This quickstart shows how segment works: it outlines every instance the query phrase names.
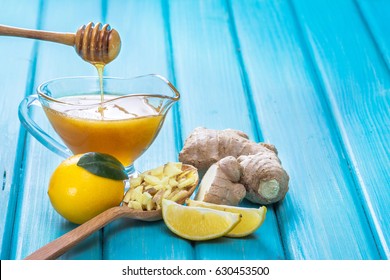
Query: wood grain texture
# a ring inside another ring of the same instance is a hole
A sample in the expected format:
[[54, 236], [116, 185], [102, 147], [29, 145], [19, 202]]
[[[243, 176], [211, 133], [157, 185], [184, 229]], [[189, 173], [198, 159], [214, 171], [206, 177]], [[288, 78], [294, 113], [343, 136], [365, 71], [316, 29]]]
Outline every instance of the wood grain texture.
[[359, 12], [361, 13], [363, 22], [366, 26], [367, 30], [369, 36], [372, 36], [373, 40], [386, 63], [388, 68], [390, 69], [390, 29], [388, 25], [388, 20], [390, 17], [390, 2], [386, 0], [378, 0], [374, 1], [366, 0], [355, 0]]
[[[364, 259], [389, 259], [390, 254], [390, 35], [388, 25], [390, 1], [382, 0], [305, 1], [301, 0], [227, 0], [199, 1], [195, 0], [63, 1], [50, 0], [20, 1], [2, 0], [0, 4], [0, 24], [64, 32], [75, 32], [79, 26], [90, 21], [108, 23], [121, 34], [122, 48], [119, 57], [106, 67], [106, 75], [126, 77], [155, 73], [165, 76], [174, 83], [183, 96], [168, 115], [161, 131], [155, 142], [135, 164], [138, 170], [143, 171], [176, 159], [184, 140], [196, 126], [203, 126], [216, 129], [231, 128], [245, 131], [253, 140], [275, 143], [283, 164], [290, 176], [290, 189], [284, 201], [268, 208], [266, 222], [252, 235], [243, 239], [225, 238], [204, 242], [189, 242], [171, 233], [162, 221], [149, 223], [124, 218], [113, 222], [65, 254], [60, 259], [169, 259]], [[17, 112], [18, 103], [42, 82], [63, 76], [96, 76], [96, 70], [80, 58], [73, 48], [52, 43], [0, 36], [1, 54], [0, 85], [3, 93], [0, 97], [0, 175], [3, 179], [0, 201], [0, 259], [21, 259], [37, 249], [76, 227], [54, 211], [47, 195], [49, 177], [62, 159], [51, 152], [20, 128]], [[54, 134], [41, 109], [33, 112], [34, 119]], [[245, 201], [244, 206], [259, 207]]]
[[[15, 215], [15, 208], [18, 203], [19, 181], [19, 171], [21, 166], [22, 154], [17, 152], [23, 151], [25, 131], [20, 129], [20, 125], [17, 113], [19, 103], [32, 88], [31, 77], [34, 60], [35, 50], [33, 41], [23, 40], [19, 38], [0, 37], [0, 63], [2, 67], [0, 69], [1, 85], [0, 114], [0, 174], [1, 178], [0, 203], [0, 243], [1, 247], [0, 259], [8, 259], [10, 256], [12, 234]], [[25, 27], [37, 28], [38, 18], [39, 3], [24, 0], [10, 5], [9, 1], [0, 1], [0, 22], [4, 24]], [[30, 10], [31, 16], [20, 19], [18, 15], [24, 12], [26, 9]]]
[[[174, 77], [170, 73], [169, 56], [167, 42], [166, 28], [163, 17], [162, 1], [126, 1], [119, 5], [115, 2], [108, 2], [106, 20], [120, 32], [123, 43], [121, 52], [117, 60], [113, 62], [111, 67], [107, 67], [107, 75], [127, 77], [155, 73], [163, 75], [172, 81]], [[104, 259], [194, 259], [192, 246], [190, 242], [180, 239], [169, 233], [163, 221], [148, 223], [124, 219], [113, 223], [104, 229], [104, 248], [103, 255]], [[173, 109], [168, 114], [159, 135], [153, 144], [135, 164], [136, 168], [141, 171], [145, 171], [161, 165], [169, 161], [177, 161], [177, 150], [175, 136], [175, 130]]]
[[[319, 1], [314, 5], [305, 1], [293, 1], [304, 33], [305, 38], [308, 43], [325, 91], [330, 108], [338, 127], [340, 137], [346, 154], [344, 155], [350, 166], [360, 198], [377, 244], [381, 257], [388, 259], [390, 255], [390, 148], [390, 77], [388, 68], [360, 13], [354, 1], [343, 1], [337, 2]], [[382, 3], [382, 9], [387, 9], [390, 5]], [[320, 16], [318, 11], [327, 16]], [[350, 191], [355, 191], [351, 185]], [[349, 12], [348, 18], [344, 15]]]
[[[279, 155], [290, 176], [290, 189], [284, 201], [277, 206], [277, 215], [287, 259], [378, 259], [379, 255], [358, 196], [355, 190], [355, 183], [349, 171], [348, 163], [345, 159], [338, 135], [326, 102], [322, 96], [322, 89], [312, 65], [290, 6], [287, 1], [232, 1], [232, 12], [234, 17], [240, 48], [259, 120], [265, 139], [275, 144], [279, 151]], [[320, 15], [328, 17], [330, 13]]]
[[[57, 156], [29, 135], [26, 142], [25, 158], [23, 164], [21, 191], [18, 203], [17, 216], [15, 220], [14, 239], [11, 258], [20, 259], [25, 257], [32, 252], [72, 229], [76, 226], [68, 222], [55, 212], [50, 203], [47, 193], [48, 182], [51, 174], [62, 159]], [[45, 42], [39, 42], [39, 47], [37, 51], [37, 59], [35, 81], [35, 86], [47, 80], [63, 76], [96, 75], [95, 69], [81, 59], [71, 47]], [[44, 1], [39, 17], [41, 21], [39, 27], [44, 30], [67, 31], [71, 32], [84, 23], [101, 20], [101, 7], [93, 1], [84, 1], [79, 3], [75, 1], [64, 2], [52, 1]], [[101, 237], [98, 232], [87, 239], [75, 249], [64, 255], [61, 259], [101, 259]], [[36, 121], [49, 130], [51, 135], [55, 135], [43, 114], [39, 108], [33, 115]], [[58, 20], [64, 18], [66, 16], [68, 20]]]
[[52, 260], [56, 259], [66, 252], [71, 249], [93, 233], [97, 231], [109, 223], [121, 217], [125, 216], [126, 212], [122, 211], [123, 207], [116, 207], [110, 208], [91, 219], [80, 225], [74, 229], [57, 238], [31, 254], [24, 259], [27, 260]]
[[[252, 123], [252, 118], [246, 95], [244, 83], [229, 25], [229, 16], [224, 1], [169, 1], [169, 19], [172, 43], [174, 69], [178, 87], [183, 89], [180, 105], [180, 116], [182, 124], [183, 140], [196, 126], [203, 126], [216, 129], [233, 128], [247, 132], [252, 139], [259, 140]], [[245, 239], [235, 239], [223, 238], [206, 242], [200, 242], [194, 243], [196, 259], [283, 259], [284, 255], [279, 237], [277, 224], [273, 209], [269, 207], [265, 224], [253, 235]]]

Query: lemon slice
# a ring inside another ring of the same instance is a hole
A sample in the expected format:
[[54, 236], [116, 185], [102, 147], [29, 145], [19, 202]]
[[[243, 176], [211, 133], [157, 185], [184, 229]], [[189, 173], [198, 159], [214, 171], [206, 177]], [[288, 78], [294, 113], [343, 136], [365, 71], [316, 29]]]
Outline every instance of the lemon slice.
[[191, 207], [182, 205], [170, 200], [164, 199], [162, 202], [162, 213], [164, 221], [168, 228], [174, 233], [183, 238], [196, 241], [214, 239], [223, 236], [233, 229], [240, 221], [240, 215], [237, 213], [232, 213], [211, 209], [199, 207]]
[[192, 207], [201, 207], [223, 211], [234, 213], [237, 213], [241, 215], [241, 220], [231, 231], [226, 234], [226, 236], [231, 237], [243, 237], [248, 235], [252, 233], [258, 229], [262, 225], [264, 221], [266, 216], [267, 208], [263, 206], [259, 208], [252, 208], [238, 207], [222, 205], [214, 204], [200, 201], [196, 201], [188, 199], [186, 204]]

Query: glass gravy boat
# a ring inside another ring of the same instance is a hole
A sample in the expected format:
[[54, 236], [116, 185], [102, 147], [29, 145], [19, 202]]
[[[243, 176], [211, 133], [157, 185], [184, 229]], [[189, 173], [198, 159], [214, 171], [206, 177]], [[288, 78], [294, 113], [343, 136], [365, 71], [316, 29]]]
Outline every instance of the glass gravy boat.
[[[167, 113], [174, 103], [179, 100], [180, 94], [168, 80], [158, 75], [146, 75], [128, 79], [107, 77], [103, 78], [104, 102], [101, 101], [99, 77], [72, 77], [55, 79], [42, 84], [37, 89], [37, 93], [23, 99], [19, 106], [19, 117], [21, 122], [34, 137], [50, 150], [63, 157], [68, 157], [74, 154], [90, 152], [98, 152], [112, 155], [122, 162], [130, 177], [135, 171], [133, 165], [134, 161], [150, 146], [160, 131]], [[39, 126], [32, 118], [29, 113], [33, 106], [41, 106], [53, 128], [64, 142], [65, 146], [57, 141]]]

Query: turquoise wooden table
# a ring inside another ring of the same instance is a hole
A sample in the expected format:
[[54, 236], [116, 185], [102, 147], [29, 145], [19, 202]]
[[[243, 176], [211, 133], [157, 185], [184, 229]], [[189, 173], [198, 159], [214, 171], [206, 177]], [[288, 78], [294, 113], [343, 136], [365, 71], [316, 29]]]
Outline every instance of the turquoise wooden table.
[[[193, 1], [189, 0], [95, 1], [58, 1], [0, 0], [0, 24], [55, 31], [74, 32], [81, 25], [91, 21], [108, 23], [120, 32], [123, 44], [119, 57], [107, 67], [105, 75], [125, 77], [156, 73], [166, 76], [181, 92], [182, 98], [169, 114], [160, 134], [153, 145], [136, 163], [136, 169], [145, 170], [176, 159], [185, 139], [195, 127], [204, 126], [217, 129], [232, 128], [243, 130], [254, 140], [272, 143], [278, 148], [283, 165], [290, 175], [290, 190], [283, 202], [268, 207], [266, 222], [253, 235], [242, 239], [222, 238], [206, 242], [189, 242], [170, 233], [163, 222], [147, 223], [125, 219], [114, 222], [90, 237], [60, 258], [65, 259], [341, 259], [390, 259], [390, 71], [390, 1], [386, 0], [257, 0], [226, 0]], [[78, 57], [72, 48], [52, 43], [0, 36], [0, 170], [2, 178], [0, 204], [0, 229], [1, 259], [20, 259], [75, 227], [54, 211], [47, 195], [48, 180], [56, 167], [63, 159], [48, 150], [23, 129], [17, 117], [18, 104], [26, 96], [32, 94], [40, 83], [57, 77], [96, 75], [95, 69]], [[41, 112], [35, 111], [34, 118], [50, 129]]]

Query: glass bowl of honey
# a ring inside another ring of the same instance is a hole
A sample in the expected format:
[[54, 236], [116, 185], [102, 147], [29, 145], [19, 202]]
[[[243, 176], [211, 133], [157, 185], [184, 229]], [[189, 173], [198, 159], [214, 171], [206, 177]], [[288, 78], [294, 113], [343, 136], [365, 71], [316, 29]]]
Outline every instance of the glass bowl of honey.
[[[93, 152], [105, 153], [114, 156], [125, 166], [130, 177], [135, 171], [133, 164], [149, 147], [157, 136], [172, 105], [180, 99], [180, 92], [165, 78], [159, 75], [145, 75], [132, 78], [103, 77], [102, 84], [98, 77], [72, 77], [60, 78], [43, 83], [37, 89], [37, 93], [24, 98], [19, 106], [19, 117], [21, 122], [30, 133], [48, 149], [63, 157], [68, 157], [74, 154]], [[34, 121], [30, 113], [33, 106], [42, 107], [49, 122], [63, 143], [57, 140]]]

